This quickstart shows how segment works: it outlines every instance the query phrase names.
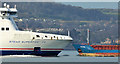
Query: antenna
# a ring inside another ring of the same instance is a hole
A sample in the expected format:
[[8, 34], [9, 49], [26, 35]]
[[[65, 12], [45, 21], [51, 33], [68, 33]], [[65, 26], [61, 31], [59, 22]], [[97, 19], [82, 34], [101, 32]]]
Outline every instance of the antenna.
[[4, 7], [8, 6], [6, 5], [8, 4], [4, 3]]
[[9, 6], [11, 5], [7, 5], [7, 8], [11, 7]]
[[68, 29], [68, 36], [70, 36], [70, 31]]
[[88, 28], [87, 31], [87, 42], [89, 46], [90, 41], [89, 40], [89, 34], [90, 32]]
[[16, 9], [16, 5], [14, 5], [15, 10]]

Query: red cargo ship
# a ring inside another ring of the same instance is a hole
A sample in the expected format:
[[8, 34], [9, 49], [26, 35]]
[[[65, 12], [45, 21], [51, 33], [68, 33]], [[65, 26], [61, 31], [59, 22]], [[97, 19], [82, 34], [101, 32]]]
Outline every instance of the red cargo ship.
[[[120, 50], [120, 45], [118, 44], [89, 44], [90, 46], [97, 50]], [[89, 45], [86, 43], [81, 43], [81, 45]], [[79, 53], [81, 51], [79, 48]]]
[[[111, 44], [89, 44], [89, 29], [88, 29], [88, 32], [87, 32], [88, 34], [87, 34], [87, 43], [78, 44], [76, 45], [75, 43], [74, 47], [76, 48], [76, 50], [79, 52], [79, 55], [83, 55], [84, 56], [84, 55], [88, 55], [88, 56], [120, 56], [120, 53], [118, 52], [120, 50], [120, 45], [118, 43], [111, 43]], [[85, 50], [82, 50], [80, 49], [81, 47], [87, 47]], [[87, 49], [88, 47], [91, 47], [92, 48], [92, 50]], [[86, 51], [86, 50], [89, 50], [89, 51]], [[81, 47], [78, 46], [81, 46]], [[93, 51], [93, 50], [95, 50]], [[101, 52], [103, 52], [101, 53]], [[116, 52], [117, 52], [117, 53]]]

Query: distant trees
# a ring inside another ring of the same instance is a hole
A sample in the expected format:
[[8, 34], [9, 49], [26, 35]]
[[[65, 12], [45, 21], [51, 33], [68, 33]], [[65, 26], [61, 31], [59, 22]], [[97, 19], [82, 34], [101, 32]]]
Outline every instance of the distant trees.
[[110, 18], [113, 18], [113, 20], [117, 20], [117, 17], [114, 15], [110, 15], [104, 14], [100, 11], [102, 10], [94, 9], [84, 9], [81, 7], [77, 7], [68, 5], [64, 5], [59, 3], [51, 3], [45, 2], [47, 3], [43, 2], [45, 3], [41, 2], [37, 2], [33, 3], [28, 2], [24, 3], [8, 3], [12, 5], [16, 4], [17, 6], [18, 12], [19, 10], [18, 14], [20, 18], [31, 18], [29, 17], [37, 18], [35, 17], [40, 18], [50, 18], [54, 19], [69, 20], [85, 20], [90, 21], [90, 20], [94, 21], [105, 20], [110, 20]]

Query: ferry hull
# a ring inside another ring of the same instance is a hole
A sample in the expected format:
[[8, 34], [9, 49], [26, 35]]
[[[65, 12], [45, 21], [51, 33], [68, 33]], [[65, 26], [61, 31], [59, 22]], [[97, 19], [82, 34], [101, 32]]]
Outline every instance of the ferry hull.
[[37, 52], [31, 51], [2, 51], [1, 50], [0, 55], [31, 55], [44, 56], [56, 56], [62, 51], [41, 51]]
[[[28, 43], [30, 44], [26, 43], [11, 43], [5, 44], [9, 47], [4, 46], [6, 45], [4, 44], [0, 47], [1, 53], [0, 55], [32, 55], [47, 56], [57, 56], [63, 49], [64, 51], [65, 46], [69, 44], [70, 42], [71, 41], [59, 40], [44, 40], [42, 41], [41, 39], [40, 43]], [[38, 49], [35, 51], [36, 46], [37, 47], [41, 49]], [[42, 43], [43, 41], [47, 43]]]
[[[0, 45], [1, 55], [32, 55], [47, 56], [57, 56], [63, 49], [64, 51], [64, 48], [72, 41], [70, 40], [33, 40], [38, 42], [36, 43], [27, 43], [29, 42], [20, 43], [22, 42], [18, 43], [14, 42], [10, 42], [10, 40], [9, 40], [5, 42], [8, 42]], [[34, 51], [35, 46], [36, 47], [39, 47], [40, 48], [38, 52]]]

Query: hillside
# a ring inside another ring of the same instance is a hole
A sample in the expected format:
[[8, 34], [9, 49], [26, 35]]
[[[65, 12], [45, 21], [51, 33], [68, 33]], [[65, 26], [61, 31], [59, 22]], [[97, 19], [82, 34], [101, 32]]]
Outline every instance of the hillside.
[[[65, 5], [57, 3], [8, 3], [12, 6], [17, 5], [18, 13], [18, 18], [17, 22], [16, 22], [20, 30], [26, 30], [26, 28], [30, 28], [28, 29], [35, 31], [51, 33], [67, 35], [67, 31], [69, 30], [70, 31], [70, 35], [73, 39], [73, 42], [71, 43], [81, 43], [86, 42], [86, 38], [87, 33], [86, 29], [90, 28], [90, 43], [98, 43], [105, 42], [106, 40], [106, 38], [108, 38], [112, 41], [117, 39], [118, 37], [118, 27], [117, 14], [117, 10], [107, 9], [85, 9], [81, 7], [77, 7], [68, 5]], [[59, 29], [64, 30], [62, 31], [56, 31]], [[46, 31], [41, 31], [41, 30], [45, 30]]]
[[85, 9], [81, 7], [76, 7], [68, 5], [64, 5], [59, 3], [47, 3], [49, 2], [45, 3], [39, 2], [40, 3], [35, 2], [37, 3], [8, 3], [12, 6], [16, 4], [17, 6], [18, 12], [19, 10], [18, 16], [19, 14], [19, 18], [32, 18], [30, 17], [35, 18], [49, 18], [53, 19], [68, 20], [66, 21], [71, 20], [78, 20], [93, 21], [107, 20], [111, 20], [109, 19], [113, 18], [113, 20], [117, 20], [117, 16], [115, 15], [111, 15], [105, 14], [102, 12], [100, 11], [102, 10], [92, 9]]

